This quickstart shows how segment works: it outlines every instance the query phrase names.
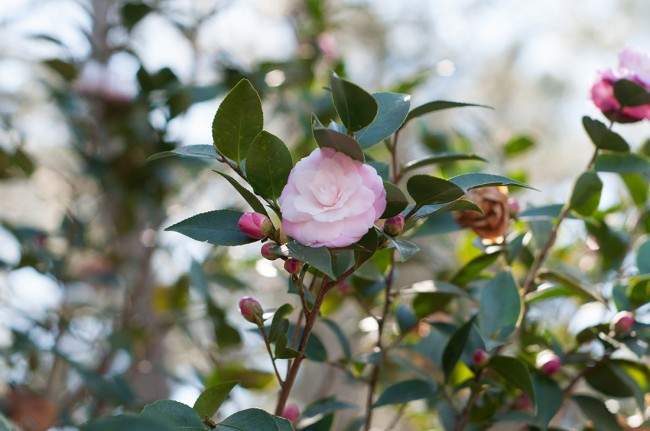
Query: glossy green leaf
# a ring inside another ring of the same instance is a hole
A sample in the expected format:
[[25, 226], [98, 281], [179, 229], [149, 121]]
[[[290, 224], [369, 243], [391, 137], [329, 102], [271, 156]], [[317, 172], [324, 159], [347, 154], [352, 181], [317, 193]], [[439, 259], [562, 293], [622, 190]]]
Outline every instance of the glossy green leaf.
[[523, 153], [531, 149], [535, 146], [535, 141], [529, 136], [522, 135], [520, 136], [516, 136], [510, 139], [504, 146], [504, 152], [507, 157], [512, 157]]
[[595, 162], [595, 170], [599, 172], [630, 173], [645, 173], [650, 172], [650, 159], [640, 155], [630, 153], [628, 154], [602, 153], [598, 155]]
[[332, 427], [334, 422], [334, 414], [328, 414], [323, 417], [317, 421], [301, 429], [301, 431], [332, 431]]
[[242, 79], [226, 96], [216, 112], [213, 122], [212, 129], [214, 144], [218, 152], [241, 165], [242, 160], [247, 156], [249, 148], [254, 138], [263, 130], [263, 115], [260, 97], [248, 80]]
[[248, 368], [239, 363], [229, 363], [217, 367], [210, 376], [206, 379], [206, 385], [211, 386], [230, 381], [238, 381], [240, 386], [247, 389], [263, 389], [267, 387], [275, 381], [275, 375], [271, 372]]
[[284, 418], [276, 416], [272, 416], [279, 428], [279, 431], [295, 431], [291, 422]]
[[409, 121], [415, 118], [434, 112], [447, 109], [463, 107], [478, 107], [492, 109], [491, 107], [483, 105], [448, 101], [444, 101], [434, 101], [426, 103], [417, 107], [410, 111], [402, 127]]
[[141, 418], [148, 418], [163, 422], [168, 425], [190, 431], [204, 431], [205, 429], [201, 419], [195, 410], [184, 404], [173, 400], [161, 400], [145, 406], [140, 415]]
[[613, 368], [614, 373], [629, 387], [641, 412], [646, 410], [646, 397], [650, 390], [650, 368], [646, 360], [640, 363], [627, 360], [620, 359], [618, 360], [612, 360]]
[[537, 189], [510, 178], [498, 175], [481, 173], [470, 173], [456, 176], [449, 179], [449, 181], [462, 188], [465, 192], [475, 188], [497, 186], [517, 186], [535, 190]]
[[216, 245], [234, 246], [246, 244], [257, 241], [257, 240], [248, 236], [240, 231], [237, 225], [239, 219], [243, 213], [238, 211], [225, 209], [198, 214], [166, 228], [165, 231], [170, 231], [177, 232], [196, 240], [210, 243]]
[[404, 304], [398, 304], [398, 305], [395, 311], [395, 315], [401, 334], [405, 334], [417, 326], [418, 322], [418, 319], [413, 310], [409, 307]]
[[352, 351], [349, 343], [348, 338], [338, 323], [333, 320], [326, 318], [321, 318], [320, 321], [324, 324], [330, 328], [330, 329], [335, 335], [342, 349], [343, 355], [346, 359], [352, 357]]
[[621, 105], [627, 107], [632, 107], [650, 104], [650, 93], [644, 87], [633, 81], [622, 79], [614, 83], [614, 95]]
[[463, 266], [454, 276], [451, 280], [452, 283], [461, 287], [466, 285], [475, 279], [479, 277], [480, 273], [494, 263], [500, 255], [500, 251], [487, 254], [479, 255]]
[[280, 428], [274, 416], [260, 409], [253, 408], [240, 411], [230, 416], [226, 419], [218, 424], [215, 430], [218, 431], [231, 431], [235, 430], [240, 431], [280, 431]]
[[650, 274], [650, 237], [645, 237], [644, 241], [638, 246], [636, 253], [636, 260], [637, 266], [641, 274]]
[[354, 404], [347, 402], [339, 401], [332, 397], [328, 397], [317, 401], [308, 406], [304, 411], [301, 416], [304, 418], [310, 418], [322, 415], [326, 415], [337, 411], [350, 409], [354, 408], [358, 408], [358, 406]]
[[255, 212], [268, 216], [268, 214], [265, 207], [255, 195], [243, 186], [236, 180], [230, 176], [224, 173], [217, 171], [213, 171], [220, 175], [228, 181], [240, 194], [244, 199], [251, 207]]
[[650, 275], [646, 274], [642, 274], [631, 278], [628, 283], [626, 294], [634, 308], [640, 307], [650, 302]]
[[400, 188], [393, 184], [387, 181], [384, 181], [384, 187], [386, 191], [386, 199], [387, 203], [386, 208], [384, 212], [380, 218], [384, 219], [388, 218], [393, 217], [401, 213], [408, 205], [408, 200]]
[[388, 239], [392, 246], [394, 246], [397, 251], [399, 255], [400, 261], [403, 262], [409, 259], [414, 255], [420, 251], [420, 248], [415, 244], [409, 241], [399, 238], [395, 238], [388, 236], [384, 237]]
[[618, 134], [614, 132], [603, 123], [597, 120], [585, 116], [582, 120], [583, 126], [585, 129], [596, 148], [603, 150], [607, 150], [619, 152], [628, 152], [630, 148], [624, 139]]
[[457, 329], [451, 337], [444, 349], [442, 360], [443, 368], [446, 380], [448, 381], [454, 369], [464, 350], [470, 335], [475, 318], [474, 317]]
[[621, 398], [634, 396], [634, 392], [626, 383], [617, 372], [617, 365], [616, 365], [610, 361], [606, 361], [597, 364], [589, 369], [585, 376], [585, 379], [590, 386], [596, 390], [606, 395]]
[[520, 389], [529, 396], [531, 400], [535, 401], [535, 393], [530, 373], [524, 362], [516, 358], [507, 356], [492, 356], [486, 366], [500, 375], [510, 384]]
[[[118, 430], [139, 431], [175, 431], [179, 429], [172, 424], [168, 424], [163, 420], [159, 420], [149, 417], [142, 417], [123, 415], [119, 415], [94, 421], [81, 426], [81, 431], [114, 431]], [[19, 428], [9, 428], [8, 431], [19, 431]], [[2, 423], [0, 421], [0, 430], [5, 431], [1, 428]], [[203, 427], [201, 430], [204, 431]]]
[[325, 128], [315, 127], [313, 130], [313, 135], [317, 143], [320, 148], [332, 148], [347, 155], [353, 159], [365, 163], [365, 156], [361, 147], [355, 139], [347, 135]]
[[451, 181], [427, 175], [416, 175], [409, 178], [407, 185], [407, 190], [410, 195], [415, 201], [417, 206], [446, 203], [453, 201], [463, 196], [466, 192], [460, 187]]
[[[312, 332], [309, 337], [306, 347], [305, 351], [305, 355], [307, 359], [317, 362], [326, 362], [328, 359], [328, 355], [327, 350], [325, 345], [320, 338], [316, 333]], [[302, 326], [298, 332], [298, 336], [297, 340], [301, 339], [304, 328]], [[288, 333], [293, 334], [295, 329], [295, 325], [291, 324]]]
[[480, 306], [478, 316], [478, 325], [481, 333], [497, 341], [502, 341], [515, 331], [521, 320], [523, 312], [522, 299], [520, 295], [520, 291], [510, 271], [506, 270], [498, 273], [495, 277], [487, 282], [482, 288], [480, 294]]
[[205, 416], [212, 417], [215, 415], [221, 405], [227, 398], [232, 389], [239, 383], [234, 381], [232, 382], [224, 382], [210, 387], [206, 389], [200, 394], [193, 407], [193, 408], [201, 419]]
[[650, 187], [646, 178], [645, 175], [638, 173], [620, 174], [635, 204], [640, 207], [644, 205], [648, 199], [650, 193]]
[[415, 379], [398, 383], [390, 386], [383, 391], [372, 407], [375, 408], [387, 405], [400, 404], [404, 404], [413, 401], [430, 397], [437, 393], [437, 388], [435, 384], [431, 382], [422, 380]]
[[475, 154], [446, 152], [448, 153], [442, 153], [416, 160], [407, 163], [402, 166], [402, 171], [405, 172], [418, 168], [435, 164], [440, 164], [452, 162], [468, 160], [479, 161], [486, 161], [485, 159]]
[[482, 213], [481, 208], [473, 202], [466, 199], [457, 199], [457, 200], [447, 203], [431, 205], [425, 205], [418, 209], [413, 215], [409, 217], [409, 221], [413, 222], [419, 219], [446, 212], [465, 210], [475, 211]]
[[189, 145], [183, 146], [170, 151], [160, 152], [148, 157], [147, 162], [162, 158], [173, 156], [177, 156], [204, 159], [216, 159], [219, 157], [213, 145]]
[[577, 295], [587, 301], [600, 302], [605, 303], [604, 299], [600, 295], [597, 291], [593, 292], [587, 288], [578, 280], [566, 274], [551, 270], [543, 270], [538, 273], [538, 278], [542, 280], [550, 281], [557, 283], [570, 289]]
[[610, 412], [602, 401], [596, 398], [586, 395], [573, 395], [572, 398], [578, 405], [585, 417], [591, 421], [596, 431], [622, 431], [623, 429], [617, 420], [615, 415]]
[[410, 96], [405, 94], [385, 92], [381, 92], [372, 94], [378, 105], [378, 110], [377, 115], [373, 122], [368, 126], [358, 131], [355, 135], [356, 138], [363, 148], [367, 148], [380, 142], [389, 137], [398, 130], [405, 120], [410, 108]]
[[282, 334], [281, 327], [284, 325], [281, 325], [282, 321], [289, 315], [293, 312], [295, 308], [290, 304], [284, 304], [275, 311], [269, 331], [268, 337], [271, 342], [275, 342], [278, 336]]
[[335, 73], [332, 73], [330, 82], [335, 108], [344, 125], [350, 133], [358, 131], [371, 124], [377, 115], [378, 111], [378, 104], [374, 97], [357, 85], [345, 79], [341, 78]]
[[292, 348], [288, 347], [289, 343], [288, 335], [285, 333], [281, 333], [276, 337], [275, 346], [275, 357], [279, 359], [290, 359], [295, 358], [299, 356], [299, 352]]
[[287, 257], [291, 257], [300, 261], [306, 263], [319, 270], [332, 279], [336, 279], [336, 276], [333, 271], [331, 256], [329, 250], [325, 247], [307, 247], [295, 241], [289, 241], [288, 243], [273, 249], [274, 251]]
[[535, 393], [535, 404], [536, 416], [542, 430], [548, 429], [548, 425], [559, 410], [562, 404], [563, 398], [563, 394], [561, 389], [556, 382], [543, 375], [536, 373], [533, 377], [533, 385]]
[[283, 142], [275, 136], [265, 131], [261, 131], [255, 138], [250, 145], [246, 163], [246, 172], [248, 180], [254, 191], [259, 195], [269, 199], [277, 199], [280, 195], [284, 187], [287, 183], [288, 178], [293, 166], [291, 154]]
[[600, 200], [603, 186], [602, 182], [596, 173], [592, 171], [586, 171], [581, 174], [574, 183], [570, 201], [570, 207], [579, 214], [586, 217], [591, 215], [598, 207]]

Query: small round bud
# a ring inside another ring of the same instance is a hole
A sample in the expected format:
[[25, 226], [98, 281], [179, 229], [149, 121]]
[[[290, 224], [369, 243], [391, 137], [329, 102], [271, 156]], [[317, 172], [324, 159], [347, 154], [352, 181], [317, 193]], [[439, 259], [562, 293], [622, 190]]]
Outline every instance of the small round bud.
[[248, 321], [256, 324], [261, 325], [263, 321], [263, 309], [258, 301], [251, 297], [244, 297], [239, 301], [239, 305], [240, 311], [243, 317]]
[[385, 221], [384, 228], [384, 232], [389, 235], [394, 237], [399, 235], [403, 231], [405, 223], [405, 219], [402, 214], [398, 214], [398, 215], [390, 218]]
[[527, 394], [523, 393], [522, 392], [514, 401], [514, 408], [517, 410], [527, 410], [531, 408], [532, 404], [530, 398]]
[[545, 351], [540, 353], [537, 357], [536, 364], [537, 368], [545, 375], [550, 376], [556, 374], [560, 370], [561, 366], [561, 362], [558, 356], [553, 353], [549, 351]]
[[634, 324], [634, 317], [632, 313], [628, 311], [621, 311], [614, 316], [610, 324], [612, 329], [616, 334], [621, 335], [625, 335], [629, 333], [632, 328]]
[[299, 273], [302, 267], [303, 263], [293, 258], [289, 258], [285, 261], [284, 266], [284, 268], [289, 274], [296, 275]]
[[300, 414], [299, 407], [295, 404], [287, 404], [284, 408], [281, 416], [284, 418], [288, 420], [294, 425], [296, 424], [299, 418]]
[[514, 198], [509, 198], [508, 201], [508, 205], [509, 209], [510, 217], [516, 219], [520, 211], [520, 205], [518, 200]]
[[273, 248], [277, 246], [277, 244], [273, 243], [267, 243], [262, 246], [261, 251], [261, 255], [265, 258], [269, 260], [274, 260], [279, 259], [280, 255], [270, 250]]
[[262, 214], [253, 212], [249, 212], [242, 215], [238, 221], [238, 227], [240, 231], [249, 236], [256, 239], [261, 239], [266, 238], [272, 234], [273, 230], [273, 225], [269, 218]]
[[344, 296], [352, 292], [352, 288], [349, 283], [345, 282], [347, 281], [342, 281], [337, 285], [337, 289], [340, 295]]
[[475, 368], [479, 369], [485, 367], [487, 364], [489, 360], [489, 355], [485, 350], [478, 348], [480, 349], [476, 349], [473, 353], [473, 361]]

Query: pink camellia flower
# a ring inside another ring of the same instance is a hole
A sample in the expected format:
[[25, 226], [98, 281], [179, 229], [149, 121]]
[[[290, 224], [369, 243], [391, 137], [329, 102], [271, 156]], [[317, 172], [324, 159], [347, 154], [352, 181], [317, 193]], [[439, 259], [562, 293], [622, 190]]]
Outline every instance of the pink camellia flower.
[[300, 414], [298, 406], [295, 404], [287, 404], [284, 408], [281, 416], [286, 419], [288, 420], [294, 425], [296, 424], [299, 418]]
[[375, 169], [331, 148], [319, 148], [297, 163], [291, 173], [279, 199], [280, 208], [282, 213], [282, 225], [286, 233], [301, 244], [312, 247], [345, 247], [361, 239], [380, 217], [386, 207], [386, 194], [381, 177], [377, 173]]
[[272, 224], [269, 218], [262, 214], [254, 212], [250, 212], [242, 214], [238, 221], [238, 228], [245, 234], [256, 239], [260, 239], [268, 237], [272, 230]]
[[618, 81], [623, 79], [632, 81], [644, 87], [645, 89], [650, 91], [650, 55], [642, 52], [631, 49], [626, 49], [619, 54], [619, 64], [617, 70], [610, 70], [600, 71], [596, 81], [592, 87], [591, 92], [591, 96], [594, 103], [603, 113], [606, 116], [612, 120], [623, 123], [630, 122], [634, 122], [646, 119], [650, 120], [650, 104], [631, 107], [626, 107], [621, 110], [621, 106], [614, 94], [614, 84]]

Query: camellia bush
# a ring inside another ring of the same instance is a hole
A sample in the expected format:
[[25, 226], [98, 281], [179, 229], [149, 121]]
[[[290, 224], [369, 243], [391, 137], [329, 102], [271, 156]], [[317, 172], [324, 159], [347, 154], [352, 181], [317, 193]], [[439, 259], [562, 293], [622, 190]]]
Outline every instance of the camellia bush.
[[[650, 119], [650, 57], [630, 49], [621, 54], [619, 68], [602, 73], [592, 90], [592, 99], [607, 119], [583, 117], [585, 137], [593, 142], [593, 156], [577, 174], [567, 202], [523, 208], [509, 193], [536, 186], [508, 177], [462, 169], [463, 164], [475, 166], [484, 159], [472, 153], [438, 152], [416, 160], [399, 160], [400, 135], [416, 118], [453, 108], [482, 109], [486, 106], [437, 100], [412, 108], [409, 95], [392, 92], [371, 93], [332, 72], [328, 89], [339, 118], [312, 118], [313, 152], [297, 161], [281, 139], [265, 130], [261, 99], [252, 84], [244, 78], [224, 98], [212, 122], [214, 145], [187, 146], [153, 156], [151, 160], [172, 155], [218, 161], [217, 174], [225, 179], [250, 207], [244, 210], [220, 209], [195, 215], [165, 229], [224, 248], [259, 242], [261, 256], [283, 266], [288, 285], [285, 304], [272, 310], [251, 296], [240, 299], [240, 312], [253, 330], [245, 336], [262, 338], [275, 375], [276, 403], [273, 412], [251, 407], [224, 418], [218, 410], [238, 381], [213, 381], [191, 407], [167, 399], [148, 405], [138, 414], [123, 414], [87, 423], [84, 430], [235, 430], [247, 431], [413, 429], [477, 430], [482, 429], [571, 429], [624, 430], [647, 421], [647, 395], [650, 390], [649, 347], [650, 256], [648, 186], [650, 171], [650, 142], [629, 144], [613, 126]], [[310, 380], [302, 366], [309, 361], [339, 370], [351, 385], [364, 386], [363, 402], [353, 403], [335, 396], [312, 400], [296, 399], [292, 390], [300, 379]], [[433, 255], [419, 256], [422, 240], [450, 248], [443, 234], [465, 229], [472, 238], [470, 258], [452, 271], [435, 273]], [[558, 304], [571, 303], [576, 308], [597, 304], [614, 317], [583, 329], [574, 336], [559, 333], [550, 320]], [[354, 306], [364, 321], [374, 322], [373, 342], [362, 342], [323, 310], [327, 301]], [[615, 207], [601, 208], [604, 172], [619, 174], [629, 194]], [[400, 268], [408, 268], [410, 258], [429, 268], [434, 277], [405, 285], [398, 283]], [[557, 231], [567, 219], [584, 227], [585, 236], [556, 247]], [[334, 334], [341, 355], [334, 361], [314, 328], [321, 326]], [[526, 139], [515, 139], [504, 148], [508, 154], [518, 154], [531, 145]]]

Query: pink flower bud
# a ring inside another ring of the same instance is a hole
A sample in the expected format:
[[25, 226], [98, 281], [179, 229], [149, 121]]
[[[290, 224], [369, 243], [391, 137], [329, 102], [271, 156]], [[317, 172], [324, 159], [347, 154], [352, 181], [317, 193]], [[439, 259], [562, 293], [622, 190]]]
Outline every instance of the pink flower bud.
[[476, 369], [482, 368], [486, 366], [489, 360], [489, 355], [485, 350], [478, 348], [480, 349], [476, 349], [473, 353], [473, 362]]
[[248, 296], [243, 298], [239, 301], [239, 305], [240, 311], [243, 317], [248, 321], [256, 324], [261, 325], [263, 321], [263, 310], [259, 302], [253, 298]]
[[281, 416], [286, 419], [290, 421], [293, 425], [295, 425], [299, 419], [300, 413], [298, 406], [295, 404], [289, 404], [284, 407], [284, 408]]
[[340, 295], [344, 296], [352, 292], [352, 287], [347, 282], [343, 281], [337, 285], [337, 289]]
[[549, 351], [545, 351], [540, 353], [537, 357], [536, 364], [537, 368], [544, 374], [548, 376], [554, 375], [560, 370], [561, 366], [561, 362], [558, 356]]
[[273, 248], [277, 246], [277, 244], [273, 243], [267, 243], [262, 246], [261, 251], [261, 255], [265, 258], [269, 260], [274, 260], [279, 259], [280, 255], [270, 250]]
[[390, 218], [385, 221], [384, 228], [384, 232], [389, 235], [394, 237], [399, 235], [403, 231], [405, 220], [404, 215], [400, 214]]
[[299, 273], [302, 267], [302, 262], [292, 258], [288, 258], [285, 262], [284, 265], [284, 269], [290, 274], [295, 275]]
[[273, 226], [269, 218], [260, 213], [248, 212], [241, 216], [238, 222], [238, 228], [245, 234], [253, 238], [258, 239], [267, 238], [272, 232]]
[[625, 335], [629, 333], [631, 329], [634, 324], [634, 317], [632, 313], [628, 311], [621, 311], [614, 316], [611, 322], [611, 327], [614, 332], [619, 335]]
[[512, 218], [516, 218], [518, 215], [520, 211], [520, 205], [517, 199], [513, 198], [509, 198], [511, 199], [508, 199], [508, 204], [510, 215]]

